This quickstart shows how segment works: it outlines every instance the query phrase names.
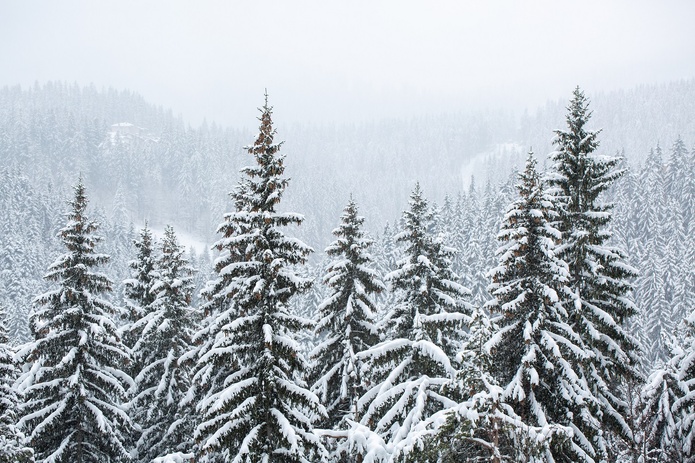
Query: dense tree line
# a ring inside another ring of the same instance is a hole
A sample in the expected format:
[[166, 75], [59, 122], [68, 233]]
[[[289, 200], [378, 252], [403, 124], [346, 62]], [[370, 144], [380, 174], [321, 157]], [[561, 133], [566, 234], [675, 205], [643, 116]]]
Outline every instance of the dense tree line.
[[[695, 154], [678, 138], [665, 161], [658, 145], [637, 172], [626, 169], [626, 160], [601, 153], [598, 131], [592, 131], [589, 102], [577, 88], [567, 109], [566, 128], [556, 131], [549, 166], [542, 172], [531, 152], [523, 169], [498, 187], [490, 182], [435, 206], [416, 183], [401, 219], [375, 239], [369, 238], [354, 198], [348, 202], [324, 258], [309, 266], [310, 247], [293, 235], [305, 219], [280, 207], [289, 182], [267, 99], [261, 110], [259, 135], [246, 150], [251, 157], [231, 195], [231, 212], [223, 213], [209, 278], [196, 298], [197, 256], [187, 253], [170, 226], [158, 240], [147, 225], [138, 233], [125, 223], [119, 198], [110, 217], [96, 209], [97, 221], [88, 218], [86, 188], [80, 177], [62, 222], [35, 209], [43, 197], [57, 207], [53, 195], [19, 195], [9, 189], [3, 197], [14, 213], [24, 214], [42, 234], [32, 237], [40, 244], [58, 223], [61, 255], [48, 269], [45, 286], [35, 288], [28, 333], [21, 334], [21, 324], [9, 317], [15, 339], [30, 338], [11, 355], [7, 340], [0, 338], [3, 389], [0, 456], [8, 461], [118, 462], [123, 461], [291, 462], [330, 461], [694, 461], [695, 366], [692, 239]], [[9, 220], [5, 234], [8, 260], [26, 258], [29, 269], [56, 244], [22, 252], [22, 242]], [[115, 255], [130, 255], [130, 262], [111, 267], [96, 230], [103, 220]], [[27, 182], [16, 165], [2, 171], [10, 185]], [[5, 295], [15, 295], [8, 282], [22, 282], [21, 276], [4, 273]], [[121, 274], [117, 286], [106, 274]]]

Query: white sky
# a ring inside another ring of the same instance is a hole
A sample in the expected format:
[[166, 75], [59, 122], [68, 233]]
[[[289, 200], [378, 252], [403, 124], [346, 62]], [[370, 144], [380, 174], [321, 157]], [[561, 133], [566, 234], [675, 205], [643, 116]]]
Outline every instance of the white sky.
[[695, 77], [695, 0], [546, 0], [411, 1], [407, 0], [279, 1], [122, 1], [18, 1], [0, 0], [0, 86], [59, 80], [134, 90], [151, 102], [171, 108], [196, 126], [204, 117], [225, 124], [255, 127], [256, 107], [262, 103], [263, 88], [267, 87], [279, 122], [354, 121], [484, 107], [532, 108], [554, 98], [567, 98], [576, 84], [590, 93], [637, 85]]

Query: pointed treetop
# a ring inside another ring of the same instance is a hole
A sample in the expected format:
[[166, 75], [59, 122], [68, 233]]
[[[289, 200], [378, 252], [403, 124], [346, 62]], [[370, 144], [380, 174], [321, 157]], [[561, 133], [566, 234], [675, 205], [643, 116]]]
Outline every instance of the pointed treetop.
[[418, 209], [425, 210], [430, 206], [426, 198], [425, 198], [421, 187], [419, 181], [415, 183], [415, 187], [412, 192], [410, 196], [409, 202], [412, 206], [416, 206], [412, 209]]
[[537, 161], [535, 158], [535, 156], [532, 148], [530, 148], [528, 153], [527, 154], [527, 158], [525, 166], [525, 170], [528, 171], [532, 170], [536, 170]]
[[276, 131], [273, 126], [272, 119], [272, 115], [273, 107], [268, 105], [268, 96], [267, 91], [264, 94], [264, 106], [257, 109], [263, 114], [257, 119], [261, 122], [259, 130], [259, 134], [253, 146], [246, 147], [250, 153], [257, 156], [262, 155], [273, 155], [279, 150], [282, 142], [273, 145], [273, 141]]
[[537, 161], [533, 152], [529, 150], [524, 171], [516, 174], [519, 182], [516, 186], [518, 192], [521, 197], [526, 199], [530, 198], [535, 194], [539, 193], [538, 187], [540, 186], [541, 182], [540, 175], [536, 169]]
[[75, 194], [74, 198], [67, 201], [68, 204], [74, 207], [77, 213], [78, 208], [80, 212], [85, 211], [86, 207], [88, 201], [86, 197], [86, 190], [83, 179], [82, 174], [80, 174], [77, 182], [73, 187]]
[[591, 117], [593, 112], [588, 109], [590, 101], [586, 97], [583, 91], [582, 91], [578, 85], [573, 92], [573, 97], [567, 109], [568, 111], [566, 118], [569, 126], [574, 128], [576, 125], [576, 130], [581, 130], [584, 125]]

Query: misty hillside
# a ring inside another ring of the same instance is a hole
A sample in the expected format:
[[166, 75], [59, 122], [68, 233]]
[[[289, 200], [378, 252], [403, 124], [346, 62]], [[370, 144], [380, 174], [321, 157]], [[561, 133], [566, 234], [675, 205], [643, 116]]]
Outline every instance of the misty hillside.
[[[58, 83], [51, 83], [29, 89], [5, 88], [0, 91], [0, 133], [5, 166], [28, 173], [33, 185], [50, 185], [60, 192], [81, 172], [93, 192], [95, 204], [107, 211], [118, 209], [133, 223], [173, 224], [207, 242], [214, 238], [213, 231], [227, 205], [227, 194], [238, 178], [238, 170], [248, 162], [242, 148], [253, 140], [254, 133], [206, 124], [200, 127], [188, 127], [181, 118], [147, 102], [133, 92], [108, 90]], [[404, 120], [389, 120], [357, 125], [306, 126], [278, 124], [278, 136], [284, 141], [289, 174], [295, 180], [287, 195], [287, 208], [310, 212], [300, 234], [309, 242], [320, 247], [327, 243], [333, 222], [351, 192], [361, 202], [374, 230], [399, 216], [407, 195], [417, 180], [436, 202], [469, 188], [471, 174], [479, 186], [504, 181], [514, 166], [518, 167], [530, 146], [542, 160], [551, 149], [552, 131], [563, 123], [565, 102], [557, 101], [535, 111], [534, 115], [516, 115], [499, 111], [445, 114]], [[595, 126], [602, 129], [601, 148], [606, 155], [622, 151], [631, 165], [642, 164], [652, 146], [667, 146], [679, 136], [686, 140], [695, 139], [695, 112], [692, 107], [695, 80], [658, 86], [648, 86], [596, 96], [592, 106]], [[121, 123], [131, 124], [138, 129], [131, 133]]]

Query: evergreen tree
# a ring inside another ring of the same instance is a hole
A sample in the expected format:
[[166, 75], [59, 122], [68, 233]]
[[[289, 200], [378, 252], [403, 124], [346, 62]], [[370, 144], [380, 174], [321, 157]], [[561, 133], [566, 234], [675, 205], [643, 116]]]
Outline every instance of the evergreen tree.
[[137, 251], [136, 258], [129, 262], [129, 266], [132, 270], [132, 277], [124, 282], [126, 296], [132, 303], [128, 305], [130, 309], [133, 319], [138, 319], [145, 313], [143, 309], [147, 307], [154, 301], [155, 297], [151, 290], [155, 279], [152, 273], [155, 267], [156, 258], [154, 254], [154, 239], [151, 231], [146, 223], [140, 233], [139, 239], [132, 241]]
[[405, 243], [405, 256], [397, 262], [398, 268], [386, 276], [393, 289], [400, 297], [394, 308], [386, 317], [387, 337], [429, 341], [437, 343], [452, 357], [457, 353], [460, 346], [455, 331], [461, 327], [460, 322], [467, 320], [466, 312], [470, 312], [472, 306], [465, 301], [470, 295], [470, 291], [457, 283], [459, 276], [454, 273], [451, 267], [452, 260], [457, 251], [445, 245], [440, 236], [433, 236], [435, 221], [435, 216], [417, 183], [410, 199], [410, 210], [403, 212], [403, 230], [395, 236], [396, 243]]
[[570, 427], [573, 432], [573, 440], [566, 442], [562, 440], [551, 443], [549, 461], [562, 462], [600, 462], [606, 451], [597, 417], [597, 401], [591, 394], [584, 379], [574, 366], [588, 359], [579, 336], [568, 323], [568, 314], [561, 302], [568, 292], [566, 285], [569, 275], [567, 264], [556, 256], [556, 247], [561, 235], [551, 224], [556, 214], [551, 196], [547, 194], [536, 170], [536, 161], [530, 152], [524, 173], [519, 175], [518, 191], [519, 199], [514, 202], [507, 213], [498, 238], [503, 243], [498, 250], [499, 265], [490, 272], [492, 280], [489, 289], [494, 299], [489, 303], [490, 312], [501, 314], [498, 329], [489, 344], [494, 353], [495, 374], [504, 391], [504, 401], [511, 404], [526, 425], [542, 427], [553, 424]]
[[487, 346], [497, 328], [491, 321], [482, 307], [476, 307], [473, 311], [469, 325], [469, 336], [457, 358], [461, 366], [454, 381], [446, 386], [457, 403], [443, 412], [446, 422], [437, 428], [433, 426], [423, 431], [419, 444], [423, 446], [422, 455], [411, 460], [447, 463], [463, 461], [482, 461], [494, 463], [542, 461], [552, 439], [566, 439], [569, 430], [556, 425], [527, 426], [516, 413], [511, 405], [503, 401], [504, 392], [492, 374], [493, 359]]
[[[389, 273], [392, 269], [396, 267], [396, 263], [402, 258], [402, 251], [399, 246], [395, 243], [396, 227], [391, 226], [387, 221], [382, 232], [375, 241], [374, 246], [374, 255], [377, 272], [382, 275]], [[386, 307], [390, 306], [393, 298], [393, 293], [390, 291], [382, 291], [377, 299], [380, 303], [378, 308], [382, 310]], [[383, 318], [383, 314], [379, 313], [377, 317], [377, 325], [380, 324]]]
[[453, 403], [451, 399], [442, 394], [441, 389], [457, 373], [452, 363], [460, 345], [461, 333], [471, 307], [465, 300], [471, 293], [456, 281], [460, 278], [450, 269], [454, 250], [432, 235], [433, 215], [418, 183], [410, 198], [410, 209], [404, 212], [403, 229], [396, 237], [397, 241], [406, 245], [405, 257], [398, 262], [399, 267], [387, 276], [398, 301], [385, 317], [386, 340], [357, 356], [368, 363], [372, 387], [359, 399], [358, 408], [364, 411], [360, 422], [370, 428], [396, 449], [410, 446], [413, 430], [430, 416]]
[[26, 444], [26, 438], [17, 426], [18, 412], [21, 401], [18, 393], [14, 387], [14, 383], [17, 378], [18, 369], [14, 358], [14, 354], [10, 346], [5, 323], [5, 313], [4, 308], [0, 306], [0, 463], [12, 463], [33, 462], [33, 451]]
[[190, 306], [193, 270], [184, 256], [184, 248], [179, 245], [173, 228], [167, 225], [161, 243], [160, 256], [156, 263], [156, 270], [149, 275], [155, 279], [150, 291], [155, 299], [149, 307], [149, 313], [138, 321], [141, 334], [134, 347], [133, 354], [136, 360], [143, 368], [135, 378], [136, 395], [133, 401], [134, 419], [142, 427], [142, 433], [137, 443], [138, 457], [141, 462], [148, 462], [155, 458], [178, 451], [185, 451], [192, 446], [190, 439], [194, 425], [191, 410], [180, 405], [190, 387], [189, 367], [181, 362], [182, 355], [190, 350], [197, 314]]
[[371, 296], [381, 292], [385, 288], [373, 266], [372, 258], [368, 251], [374, 241], [365, 237], [362, 228], [365, 219], [358, 215], [357, 206], [352, 198], [344, 210], [340, 226], [332, 232], [338, 238], [324, 250], [333, 260], [329, 265], [323, 281], [332, 292], [318, 307], [320, 319], [315, 332], [324, 339], [311, 353], [314, 365], [313, 374], [314, 384], [312, 388], [326, 406], [328, 417], [322, 427], [330, 428], [343, 427], [346, 419], [355, 420], [357, 400], [365, 391], [361, 372], [362, 366], [356, 355], [376, 344], [380, 340], [374, 323], [377, 309]]
[[675, 418], [675, 426], [679, 443], [682, 448], [682, 461], [688, 463], [695, 463], [695, 311], [693, 311], [684, 322], [686, 334], [683, 344], [683, 352], [677, 355], [677, 374], [678, 384], [681, 390], [681, 396], [676, 399], [671, 407]]
[[114, 307], [101, 297], [111, 289], [111, 282], [105, 275], [95, 272], [94, 268], [107, 262], [109, 256], [95, 252], [95, 246], [101, 239], [93, 234], [97, 229], [97, 223], [89, 220], [85, 213], [87, 202], [84, 186], [81, 179], [76, 186], [74, 199], [69, 202], [71, 210], [67, 215], [67, 224], [58, 234], [68, 251], [51, 265], [45, 278], [56, 283], [58, 287], [37, 297], [35, 301], [36, 308], [30, 319], [34, 341], [24, 348], [22, 354], [28, 363], [20, 383], [26, 398], [20, 423], [29, 430], [29, 438], [38, 462], [105, 463], [129, 460], [128, 442], [132, 429], [132, 423], [120, 404], [126, 398], [126, 390], [133, 382], [121, 369], [130, 359], [116, 334], [116, 328], [112, 318]]
[[614, 169], [620, 159], [595, 154], [598, 144], [598, 131], [588, 131], [586, 125], [591, 115], [586, 98], [580, 89], [576, 87], [566, 115], [568, 130], [557, 130], [554, 143], [558, 149], [550, 155], [555, 164], [549, 177], [560, 213], [558, 228], [562, 235], [562, 245], [558, 254], [569, 266], [568, 285], [573, 295], [564, 297], [571, 327], [581, 338], [589, 354], [584, 366], [584, 376], [588, 382], [593, 396], [599, 399], [603, 427], [612, 435], [631, 441], [626, 417], [629, 413], [626, 397], [621, 397], [625, 383], [636, 380], [639, 361], [637, 355], [638, 343], [625, 329], [624, 324], [638, 312], [630, 297], [632, 287], [629, 279], [636, 277], [636, 271], [626, 263], [624, 252], [608, 243], [611, 234], [607, 228], [611, 220], [611, 205], [602, 204], [599, 199], [624, 172]]
[[300, 378], [307, 365], [292, 334], [300, 329], [311, 326], [310, 322], [289, 313], [288, 306], [293, 296], [308, 289], [310, 282], [298, 276], [293, 266], [304, 264], [311, 249], [300, 241], [286, 236], [281, 227], [301, 224], [303, 217], [294, 213], [280, 213], [277, 208], [289, 180], [283, 177], [285, 158], [278, 153], [282, 143], [274, 143], [275, 133], [267, 100], [262, 109], [260, 132], [253, 146], [246, 148], [255, 160], [255, 165], [242, 169], [244, 177], [232, 195], [236, 210], [225, 215], [225, 221], [217, 230], [224, 236], [214, 245], [222, 253], [214, 266], [218, 277], [211, 282], [206, 292], [208, 300], [205, 308], [213, 314], [207, 332], [199, 336], [210, 339], [201, 351], [196, 379], [205, 393], [197, 404], [202, 417], [194, 435], [200, 444], [200, 457], [203, 461], [266, 462], [306, 462], [324, 456], [324, 450], [312, 426], [312, 419], [326, 413], [317, 397], [306, 388]]
[[[155, 299], [155, 295], [152, 288], [156, 281], [154, 273], [156, 257], [154, 253], [154, 239], [151, 231], [146, 223], [140, 232], [139, 239], [133, 240], [133, 244], [137, 252], [135, 259], [129, 262], [129, 266], [132, 270], [131, 277], [123, 282], [128, 312], [128, 319], [123, 331], [125, 344], [132, 349], [137, 341], [141, 336], [145, 325], [137, 322], [148, 314]], [[130, 369], [133, 375], [137, 375], [143, 366], [134, 358]]]
[[667, 170], [668, 189], [674, 196], [682, 198], [682, 200], [688, 200], [688, 185], [689, 181], [688, 177], [689, 171], [688, 160], [689, 154], [685, 144], [680, 135], [673, 144], [671, 150], [671, 155], [668, 161]]
[[642, 463], [647, 463], [683, 461], [680, 439], [677, 428], [677, 415], [673, 415], [674, 405], [684, 394], [678, 379], [678, 366], [683, 356], [683, 350], [672, 342], [670, 346], [671, 357], [664, 367], [655, 369], [650, 376], [642, 390], [642, 407], [640, 419], [640, 427], [643, 432], [641, 452]]

